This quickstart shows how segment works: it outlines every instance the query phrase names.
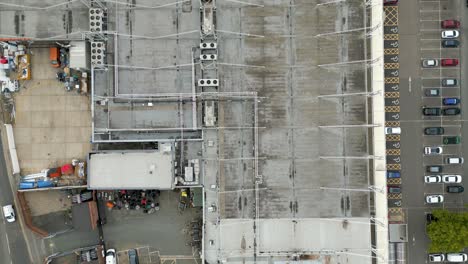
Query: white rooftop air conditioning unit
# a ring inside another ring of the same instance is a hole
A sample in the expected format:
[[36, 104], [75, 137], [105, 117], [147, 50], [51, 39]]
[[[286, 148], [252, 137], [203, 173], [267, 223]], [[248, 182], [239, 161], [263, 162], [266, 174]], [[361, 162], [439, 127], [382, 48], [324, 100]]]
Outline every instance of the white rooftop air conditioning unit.
[[208, 42], [204, 43], [200, 43], [200, 49], [205, 50], [213, 49], [217, 49], [217, 43], [215, 42]]
[[103, 26], [104, 18], [103, 20], [104, 15], [104, 11], [102, 9], [98, 8], [90, 8], [89, 11], [89, 23], [90, 31], [93, 32], [102, 32], [103, 30]]
[[203, 61], [213, 61], [217, 60], [217, 54], [201, 54], [200, 56], [200, 60]]
[[204, 86], [215, 87], [219, 85], [219, 80], [217, 79], [199, 79], [198, 82], [198, 86], [202, 87]]
[[91, 64], [95, 66], [101, 66], [105, 64], [106, 48], [105, 42], [91, 42]]

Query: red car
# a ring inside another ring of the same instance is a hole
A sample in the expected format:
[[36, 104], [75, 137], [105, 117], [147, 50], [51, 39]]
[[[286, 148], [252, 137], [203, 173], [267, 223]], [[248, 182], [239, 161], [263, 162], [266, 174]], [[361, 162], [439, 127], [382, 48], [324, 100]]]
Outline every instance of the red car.
[[442, 59], [441, 62], [441, 66], [457, 66], [459, 64], [459, 60], [457, 59]]
[[457, 20], [445, 20], [441, 22], [441, 27], [447, 29], [454, 29], [459, 28], [460, 24], [461, 23]]
[[383, 4], [386, 5], [394, 5], [398, 4], [398, 0], [383, 0]]

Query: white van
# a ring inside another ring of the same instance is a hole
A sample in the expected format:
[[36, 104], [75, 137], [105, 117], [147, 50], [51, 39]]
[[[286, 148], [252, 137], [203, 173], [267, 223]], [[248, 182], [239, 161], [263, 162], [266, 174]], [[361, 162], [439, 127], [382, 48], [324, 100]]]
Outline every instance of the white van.
[[465, 253], [451, 253], [447, 254], [447, 261], [450, 262], [466, 262], [468, 259], [468, 255]]
[[3, 213], [4, 217], [5, 218], [7, 222], [15, 222], [15, 213], [12, 205], [6, 205], [1, 209], [3, 209]]
[[116, 253], [115, 249], [108, 249], [106, 252], [106, 257], [105, 255], [106, 263], [107, 264], [116, 264]]
[[464, 160], [462, 157], [450, 157], [446, 159], [446, 163], [449, 164], [463, 164]]

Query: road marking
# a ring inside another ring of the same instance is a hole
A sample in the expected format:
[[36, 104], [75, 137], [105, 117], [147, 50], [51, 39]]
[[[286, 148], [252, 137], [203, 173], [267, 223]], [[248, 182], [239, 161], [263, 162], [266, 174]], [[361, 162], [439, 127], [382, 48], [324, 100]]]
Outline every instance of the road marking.
[[441, 39], [422, 39], [424, 38], [420, 39], [420, 40], [425, 41], [441, 41]]
[[420, 31], [435, 31], [439, 32], [442, 30], [440, 29], [420, 29]]
[[11, 255], [10, 245], [8, 236], [9, 235], [5, 234], [7, 242], [7, 246], [9, 255]]
[[408, 79], [409, 85], [409, 91], [411, 94], [411, 90], [412, 86], [411, 83], [412, 85], [411, 75]]

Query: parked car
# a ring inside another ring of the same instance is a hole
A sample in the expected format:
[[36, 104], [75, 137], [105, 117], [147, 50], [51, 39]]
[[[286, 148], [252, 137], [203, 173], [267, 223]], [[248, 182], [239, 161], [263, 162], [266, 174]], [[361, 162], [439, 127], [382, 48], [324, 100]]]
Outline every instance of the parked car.
[[446, 189], [447, 193], [460, 193], [464, 192], [464, 187], [462, 186], [447, 186]]
[[106, 264], [116, 264], [116, 253], [115, 249], [108, 249], [106, 252], [105, 258], [106, 260]]
[[460, 103], [460, 99], [456, 98], [444, 98], [443, 101], [443, 105], [458, 105]]
[[429, 155], [438, 155], [443, 153], [443, 151], [442, 147], [429, 147], [429, 146], [424, 148], [424, 154]]
[[139, 261], [137, 251], [136, 249], [130, 249], [129, 251], [128, 249], [129, 263], [132, 264], [139, 264]]
[[442, 114], [447, 116], [450, 115], [459, 115], [461, 112], [460, 108], [454, 107], [452, 108], [445, 108], [442, 110]]
[[424, 129], [424, 134], [427, 135], [443, 135], [444, 133], [444, 128], [442, 127], [428, 127]]
[[432, 173], [441, 173], [443, 169], [442, 170], [442, 166], [438, 165], [428, 165], [430, 166], [426, 166], [426, 171]]
[[422, 62], [422, 66], [426, 68], [437, 67], [438, 65], [438, 60], [434, 59], [423, 59]]
[[448, 253], [447, 256], [447, 261], [450, 262], [466, 262], [468, 259], [468, 254], [464, 253]]
[[399, 171], [387, 171], [387, 178], [401, 178], [401, 175]]
[[442, 79], [442, 83], [441, 81], [443, 87], [451, 87], [456, 86], [458, 82], [456, 78], [446, 78]]
[[448, 136], [443, 138], [443, 143], [446, 144], [459, 144], [461, 141], [461, 137], [459, 136]]
[[431, 204], [441, 203], [445, 200], [444, 199], [443, 195], [437, 194], [433, 195], [427, 195], [426, 198], [426, 203]]
[[443, 254], [429, 254], [429, 261], [432, 262], [441, 262], [445, 261], [445, 255]]
[[441, 109], [436, 107], [423, 107], [423, 115], [428, 116], [440, 116], [441, 112]]
[[3, 211], [3, 214], [6, 221], [12, 223], [10, 222], [15, 222], [15, 212], [13, 206], [14, 205], [6, 205], [2, 207]]
[[442, 177], [439, 175], [426, 175], [428, 176], [424, 176], [424, 179], [425, 183], [438, 183], [442, 182]]
[[446, 158], [446, 163], [449, 164], [462, 164], [464, 163], [464, 159], [461, 157], [448, 157], [450, 158]]
[[401, 134], [401, 128], [399, 127], [385, 127], [385, 134]]
[[398, 0], [383, 0], [383, 4], [386, 5], [394, 5], [398, 4]]
[[436, 88], [428, 88], [430, 89], [425, 89], [425, 96], [430, 97], [436, 97], [440, 96], [440, 89]]
[[459, 47], [460, 43], [458, 40], [442, 40], [441, 43], [442, 47], [447, 48], [455, 48]]
[[387, 189], [388, 193], [393, 193], [397, 194], [401, 193], [401, 187], [397, 186], [390, 185], [386, 187], [388, 188]]
[[457, 38], [459, 35], [459, 31], [457, 30], [444, 30], [443, 32], [442, 30], [441, 37], [444, 39], [448, 39]]
[[445, 183], [461, 183], [462, 181], [462, 179], [461, 175], [445, 175], [442, 177], [442, 181]]
[[429, 97], [436, 97], [440, 95], [440, 89], [435, 88], [431, 88], [429, 89], [425, 89], [425, 95]]
[[459, 64], [459, 60], [457, 59], [442, 59], [441, 62], [441, 66], [457, 66]]
[[460, 21], [452, 19], [448, 19], [450, 20], [443, 20], [441, 23], [441, 27], [447, 29], [454, 29], [459, 28], [460, 24]]

